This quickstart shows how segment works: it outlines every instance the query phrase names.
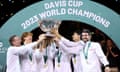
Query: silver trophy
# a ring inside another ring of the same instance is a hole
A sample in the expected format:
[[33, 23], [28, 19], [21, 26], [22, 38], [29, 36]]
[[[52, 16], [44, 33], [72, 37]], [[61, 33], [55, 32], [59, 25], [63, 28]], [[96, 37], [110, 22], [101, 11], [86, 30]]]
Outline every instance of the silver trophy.
[[52, 28], [58, 28], [60, 26], [61, 22], [61, 21], [49, 19], [45, 19], [43, 20], [39, 20], [40, 29], [44, 32], [46, 32], [46, 36], [49, 37], [54, 37], [53, 33], [52, 35], [51, 33], [52, 32], [50, 32]]

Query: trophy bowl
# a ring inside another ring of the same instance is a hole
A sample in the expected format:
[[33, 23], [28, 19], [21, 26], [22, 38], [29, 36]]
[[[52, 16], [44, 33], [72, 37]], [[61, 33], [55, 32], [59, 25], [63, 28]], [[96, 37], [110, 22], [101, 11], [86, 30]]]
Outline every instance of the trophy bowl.
[[49, 38], [53, 38], [54, 36], [55, 35], [50, 32], [52, 28], [58, 28], [60, 26], [61, 22], [61, 21], [50, 19], [45, 19], [43, 20], [39, 20], [39, 24], [40, 28], [43, 32], [46, 32], [46, 37]]

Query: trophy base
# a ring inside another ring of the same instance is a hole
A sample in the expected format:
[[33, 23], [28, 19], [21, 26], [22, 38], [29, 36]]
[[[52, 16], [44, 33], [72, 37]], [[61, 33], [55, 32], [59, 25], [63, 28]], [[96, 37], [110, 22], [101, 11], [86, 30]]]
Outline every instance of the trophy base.
[[51, 38], [55, 37], [55, 35], [48, 33], [50, 34], [47, 33], [45, 34], [47, 38]]

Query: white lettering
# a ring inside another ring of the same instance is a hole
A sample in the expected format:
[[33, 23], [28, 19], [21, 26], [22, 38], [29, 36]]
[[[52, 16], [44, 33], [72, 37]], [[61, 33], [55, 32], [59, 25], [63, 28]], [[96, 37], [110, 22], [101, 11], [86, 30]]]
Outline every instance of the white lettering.
[[49, 17], [57, 15], [62, 15], [66, 14], [66, 9], [64, 8], [60, 8], [62, 9], [54, 9], [43, 12], [39, 14], [40, 18], [43, 19], [47, 17]]
[[45, 9], [48, 9], [49, 8], [49, 4], [47, 3], [44, 4]]
[[0, 48], [3, 47], [3, 43], [1, 41], [0, 44]]
[[38, 15], [36, 15], [32, 17], [27, 20], [23, 23], [21, 25], [23, 29], [25, 29], [29, 27], [33, 24], [39, 20], [40, 19], [36, 16]]
[[83, 2], [81, 1], [74, 1], [70, 0], [69, 2], [68, 0], [68, 6], [71, 7], [79, 7], [83, 5]]
[[47, 9], [55, 8], [56, 7], [60, 7], [58, 8], [63, 7], [67, 6], [66, 5], [66, 1], [53, 1], [55, 2], [46, 3], [44, 4], [44, 8]]
[[98, 23], [103, 25], [103, 26], [107, 28], [108, 26], [109, 28], [110, 22], [108, 21], [104, 18], [100, 16], [95, 14], [92, 12], [84, 10], [79, 10], [76, 8], [68, 8], [67, 14], [68, 13], [70, 15], [74, 15], [86, 17], [93, 20], [94, 21]]

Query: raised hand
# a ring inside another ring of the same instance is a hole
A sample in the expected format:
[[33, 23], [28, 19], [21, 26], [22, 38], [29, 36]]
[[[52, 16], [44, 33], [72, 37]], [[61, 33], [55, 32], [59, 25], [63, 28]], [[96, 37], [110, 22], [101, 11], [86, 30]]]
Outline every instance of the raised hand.
[[110, 67], [105, 67], [105, 72], [111, 72]]
[[58, 31], [58, 28], [52, 28], [51, 31], [51, 33], [55, 35], [56, 37], [60, 39], [61, 37], [61, 36]]
[[46, 35], [44, 34], [40, 34], [39, 37], [38, 41], [40, 42], [44, 40], [46, 37]]

